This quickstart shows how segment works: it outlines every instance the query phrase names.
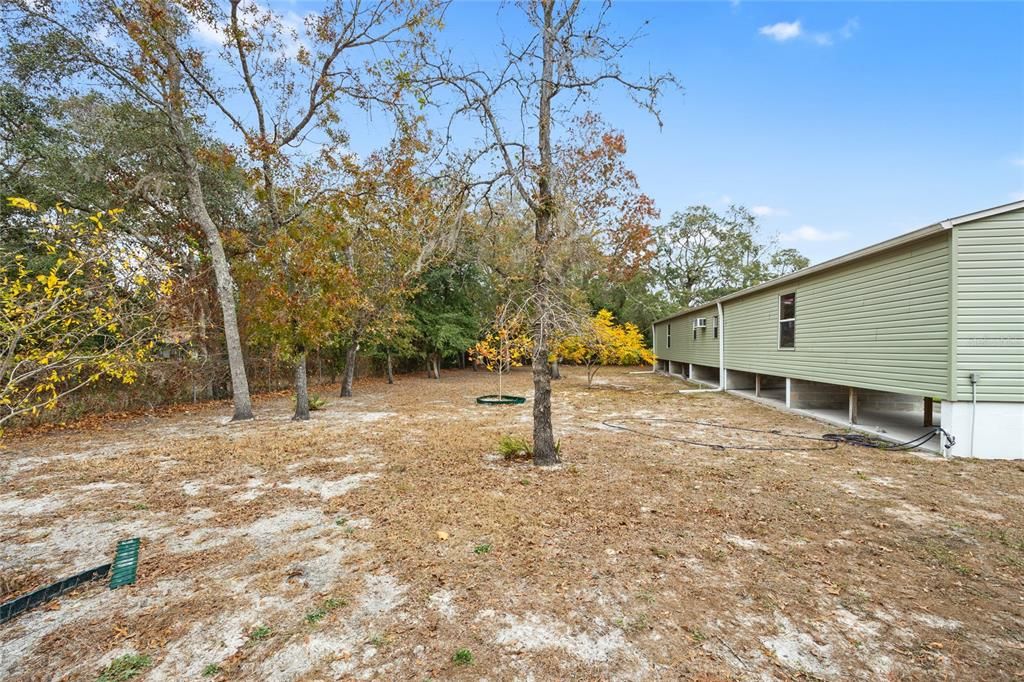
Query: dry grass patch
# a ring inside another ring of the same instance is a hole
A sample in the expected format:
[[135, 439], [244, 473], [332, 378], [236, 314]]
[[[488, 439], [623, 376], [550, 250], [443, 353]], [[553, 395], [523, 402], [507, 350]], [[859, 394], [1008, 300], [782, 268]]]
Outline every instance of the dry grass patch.
[[[0, 661], [0, 677], [14, 679], [63, 674], [88, 680], [128, 652], [151, 657], [152, 678], [193, 678], [215, 669], [219, 679], [477, 679], [485, 670], [498, 679], [749, 679], [763, 676], [832, 679], [1012, 678], [1024, 665], [1024, 466], [1011, 462], [944, 461], [925, 455], [856, 449], [797, 450], [791, 438], [656, 421], [666, 417], [817, 436], [829, 427], [724, 394], [678, 394], [679, 381], [612, 369], [589, 391], [582, 373], [569, 369], [555, 387], [556, 430], [565, 462], [546, 470], [501, 456], [502, 436], [529, 434], [530, 406], [476, 406], [474, 396], [493, 392], [493, 376], [469, 371], [446, 373], [441, 382], [403, 376], [394, 387], [372, 380], [360, 382], [355, 399], [333, 399], [307, 424], [292, 424], [287, 396], [262, 401], [254, 423], [224, 425], [221, 405], [103, 424], [93, 430], [28, 434], [8, 444], [0, 506], [4, 566], [16, 567], [9, 594], [107, 559], [117, 538], [135, 534], [144, 538], [138, 585], [112, 593], [94, 586], [0, 627], [0, 637], [14, 654]], [[637, 427], [725, 443], [769, 444], [779, 451], [716, 450], [610, 429], [601, 422], [615, 417], [647, 419]], [[508, 390], [528, 394], [529, 373], [510, 376]]]

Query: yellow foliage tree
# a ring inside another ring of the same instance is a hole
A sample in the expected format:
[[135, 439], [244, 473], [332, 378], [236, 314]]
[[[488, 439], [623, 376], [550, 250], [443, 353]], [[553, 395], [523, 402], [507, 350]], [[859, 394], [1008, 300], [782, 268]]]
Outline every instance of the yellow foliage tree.
[[609, 310], [602, 309], [584, 325], [584, 329], [578, 334], [566, 336], [558, 341], [555, 353], [565, 361], [585, 366], [587, 371], [588, 389], [592, 384], [593, 379], [600, 367], [606, 365], [634, 365], [653, 363], [653, 352], [645, 346], [643, 337], [639, 330], [633, 323], [615, 324], [613, 315]]
[[482, 364], [490, 371], [496, 371], [498, 375], [498, 397], [502, 398], [502, 376], [514, 367], [522, 366], [532, 358], [533, 344], [528, 327], [521, 315], [510, 313], [507, 306], [499, 311], [492, 329], [484, 338], [468, 350], [471, 361]]
[[154, 264], [137, 242], [108, 228], [109, 223], [116, 222], [119, 209], [96, 213], [81, 219], [60, 205], [46, 211], [22, 197], [7, 198], [8, 206], [18, 210], [7, 219], [30, 223], [16, 246], [0, 243], [0, 436], [6, 423], [18, 415], [54, 408], [63, 397], [105, 377], [128, 385], [136, 381], [139, 364], [149, 358], [154, 345], [155, 313], [159, 302], [172, 292], [168, 264]]

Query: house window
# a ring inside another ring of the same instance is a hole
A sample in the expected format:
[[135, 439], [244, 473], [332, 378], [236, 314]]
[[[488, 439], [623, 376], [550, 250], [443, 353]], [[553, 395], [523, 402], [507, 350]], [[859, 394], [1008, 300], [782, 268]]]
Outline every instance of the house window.
[[719, 336], [719, 318], [717, 315], [713, 317], [713, 337], [717, 339]]
[[667, 347], [670, 348], [671, 346], [671, 324], [670, 322], [667, 326]]
[[696, 340], [697, 338], [697, 332], [698, 328], [697, 325], [696, 320], [694, 320], [693, 327], [693, 339]]
[[791, 349], [795, 348], [796, 293], [788, 293], [780, 296], [779, 301], [779, 349]]

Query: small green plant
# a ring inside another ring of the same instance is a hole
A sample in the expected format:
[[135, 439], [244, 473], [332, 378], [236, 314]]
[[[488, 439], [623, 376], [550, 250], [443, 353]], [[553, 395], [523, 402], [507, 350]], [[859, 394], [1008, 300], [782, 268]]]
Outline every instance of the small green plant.
[[103, 671], [96, 682], [120, 682], [130, 680], [138, 676], [153, 663], [150, 656], [142, 654], [126, 654], [113, 660]]
[[321, 621], [329, 613], [335, 609], [345, 605], [347, 602], [343, 599], [329, 598], [323, 602], [320, 606], [306, 614], [305, 621], [309, 624], [315, 624]]
[[948, 548], [937, 542], [928, 542], [925, 546], [926, 551], [934, 561], [946, 568], [952, 570], [961, 575], [970, 577], [975, 573], [969, 568], [960, 563], [958, 555]]
[[[319, 395], [313, 394], [308, 396], [308, 405], [310, 411], [318, 411], [324, 409], [328, 404], [325, 398]], [[295, 406], [296, 400], [293, 395], [292, 401], [292, 405]]]
[[346, 519], [342, 517], [338, 517], [335, 521], [335, 524], [339, 526], [343, 526], [347, 524], [347, 519]]
[[376, 634], [368, 640], [369, 644], [370, 644], [379, 649], [387, 646], [389, 642], [388, 637], [384, 634]]
[[205, 666], [202, 672], [202, 675], [208, 677], [212, 677], [217, 675], [221, 672], [221, 668], [218, 664], [212, 663]]
[[149, 508], [147, 504], [143, 503], [137, 503], [132, 505], [132, 509], [137, 510], [148, 510]]
[[520, 436], [510, 435], [503, 435], [499, 441], [498, 448], [499, 452], [506, 461], [529, 459], [532, 455], [532, 445], [527, 439]]
[[1024, 538], [1012, 538], [1005, 529], [1000, 529], [989, 532], [989, 537], [995, 540], [1004, 546], [1024, 552]]
[[642, 614], [634, 618], [621, 617], [612, 620], [613, 624], [620, 628], [624, 632], [628, 633], [640, 631], [648, 628], [648, 622], [646, 614]]
[[654, 593], [647, 591], [642, 591], [636, 596], [639, 600], [647, 604], [653, 604], [656, 598]]
[[695, 643], [700, 643], [706, 641], [707, 637], [702, 631], [696, 628], [692, 628], [690, 631], [690, 635], [692, 639]]
[[249, 641], [253, 643], [267, 639], [272, 634], [272, 630], [270, 627], [261, 625], [256, 627], [250, 631], [249, 637]]
[[481, 555], [486, 554], [490, 552], [492, 548], [492, 544], [479, 544], [473, 550], [477, 555]]
[[470, 650], [466, 648], [461, 648], [456, 651], [452, 658], [453, 662], [457, 665], [470, 665], [473, 661], [473, 656]]

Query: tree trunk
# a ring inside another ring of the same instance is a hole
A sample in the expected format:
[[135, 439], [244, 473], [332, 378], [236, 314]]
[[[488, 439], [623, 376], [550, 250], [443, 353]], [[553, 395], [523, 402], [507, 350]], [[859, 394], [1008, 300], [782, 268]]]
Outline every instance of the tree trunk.
[[302, 421], [310, 419], [310, 415], [307, 380], [307, 368], [306, 355], [303, 351], [296, 362], [295, 373], [296, 407], [292, 421]]
[[551, 367], [551, 379], [561, 379], [560, 370], [560, 359], [556, 356]]
[[440, 369], [441, 359], [439, 354], [434, 354], [432, 359], [433, 369], [433, 378], [440, 381]]
[[346, 362], [343, 377], [340, 397], [351, 397], [353, 394], [353, 384], [355, 375], [358, 347], [358, 342], [354, 342], [346, 349]]
[[252, 419], [253, 415], [236, 314], [235, 287], [219, 231], [208, 212], [200, 178], [200, 170], [189, 142], [183, 114], [180, 108], [183, 98], [180, 82], [181, 77], [180, 68], [168, 44], [166, 57], [167, 61], [168, 85], [164, 109], [169, 122], [186, 181], [189, 216], [201, 229], [207, 241], [215, 276], [217, 296], [221, 306], [231, 379], [234, 410], [232, 421]]
[[390, 350], [386, 350], [386, 371], [387, 381], [389, 385], [394, 383], [394, 379], [392, 357]]
[[554, 42], [556, 30], [553, 17], [554, 0], [544, 0], [543, 5], [542, 49], [543, 55], [538, 121], [539, 164], [537, 182], [538, 193], [535, 214], [535, 256], [533, 286], [537, 308], [534, 326], [534, 351], [532, 361], [534, 392], [533, 417], [533, 463], [545, 467], [559, 462], [553, 434], [551, 407], [551, 373], [548, 358], [548, 337], [551, 312], [548, 265], [554, 202], [551, 184], [553, 169], [551, 133], [551, 108], [554, 95]]

